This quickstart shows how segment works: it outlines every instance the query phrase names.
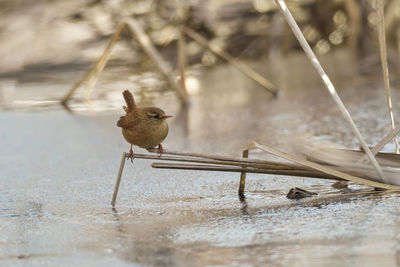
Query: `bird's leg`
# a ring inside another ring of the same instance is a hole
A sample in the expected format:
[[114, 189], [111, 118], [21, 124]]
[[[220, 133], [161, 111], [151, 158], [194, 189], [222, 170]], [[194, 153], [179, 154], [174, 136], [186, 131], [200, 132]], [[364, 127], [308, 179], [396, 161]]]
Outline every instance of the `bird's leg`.
[[129, 154], [127, 156], [128, 160], [130, 157], [132, 164], [133, 162], [133, 156], [132, 143], [129, 151]]
[[159, 157], [161, 157], [163, 153], [163, 147], [161, 143], [158, 145], [158, 151]]

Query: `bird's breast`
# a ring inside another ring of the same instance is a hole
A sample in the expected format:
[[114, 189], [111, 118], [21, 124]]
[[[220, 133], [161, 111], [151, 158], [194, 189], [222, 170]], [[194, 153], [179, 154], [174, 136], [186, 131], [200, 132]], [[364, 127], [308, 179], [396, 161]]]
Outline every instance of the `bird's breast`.
[[122, 128], [122, 133], [125, 139], [130, 143], [146, 149], [155, 147], [159, 145], [166, 137], [168, 133], [168, 125], [166, 121], [164, 121], [160, 124], [146, 124], [144, 125], [138, 124], [134, 127], [130, 129], [126, 129]]

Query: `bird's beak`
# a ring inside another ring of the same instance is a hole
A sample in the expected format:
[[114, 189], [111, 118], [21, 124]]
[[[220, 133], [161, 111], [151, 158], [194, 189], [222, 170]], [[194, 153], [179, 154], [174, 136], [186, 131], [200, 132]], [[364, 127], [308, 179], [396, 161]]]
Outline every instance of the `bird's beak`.
[[167, 119], [172, 117], [174, 116], [166, 115], [162, 117], [164, 118], [162, 119]]

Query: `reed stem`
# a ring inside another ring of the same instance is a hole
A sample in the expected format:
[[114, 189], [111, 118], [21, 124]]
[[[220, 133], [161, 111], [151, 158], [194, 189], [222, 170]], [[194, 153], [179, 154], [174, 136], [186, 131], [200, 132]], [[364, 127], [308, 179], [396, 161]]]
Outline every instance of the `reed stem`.
[[368, 146], [354, 122], [345, 106], [337, 93], [335, 88], [327, 75], [318, 60], [305, 38], [293, 17], [286, 4], [284, 0], [275, 0], [276, 4], [278, 5], [279, 9], [289, 25], [311, 63], [317, 71], [336, 104], [351, 127], [351, 128], [358, 139], [362, 147], [368, 156], [370, 161], [374, 167], [379, 177], [386, 183], [389, 183], [383, 172], [379, 164], [370, 150]]
[[377, 182], [362, 178], [334, 169], [330, 167], [313, 162], [304, 159], [299, 157], [282, 152], [258, 143], [253, 141], [248, 145], [247, 149], [252, 149], [257, 148], [281, 158], [303, 165], [318, 171], [350, 181], [361, 184], [363, 184], [374, 187], [387, 189], [399, 191], [400, 187], [393, 185], [385, 183]]
[[[164, 155], [170, 155], [183, 156], [196, 158], [200, 158], [214, 160], [218, 160], [228, 162], [248, 163], [261, 164], [268, 164], [272, 166], [282, 166], [282, 163], [281, 163], [270, 161], [255, 159], [247, 159], [239, 158], [224, 156], [216, 155], [201, 153], [183, 152], [167, 150], [163, 149], [163, 154], [161, 157], [165, 157]], [[285, 168], [291, 168], [296, 169], [300, 167], [301, 168], [305, 168], [297, 164], [285, 163]], [[156, 148], [150, 148], [152, 149], [148, 149], [148, 152], [154, 153], [158, 153], [158, 149]], [[134, 154], [137, 155], [142, 155], [146, 156], [148, 155], [140, 154]]]
[[[335, 176], [325, 174], [317, 171], [307, 170], [282, 170], [274, 169], [258, 168], [236, 167], [227, 167], [212, 165], [190, 164], [163, 163], [153, 163], [152, 166], [154, 168], [169, 169], [192, 170], [210, 171], [233, 172], [267, 174], [304, 177], [325, 179], [334, 180], [346, 180]], [[245, 180], [240, 180], [244, 182], [239, 184], [243, 186], [243, 190], [239, 190], [239, 195], [243, 194], [244, 188]]]
[[[378, 32], [379, 42], [380, 56], [383, 76], [385, 88], [387, 103], [391, 124], [392, 129], [395, 129], [394, 117], [392, 107], [391, 97], [390, 90], [389, 75], [387, 59], [386, 39], [385, 37], [384, 14], [384, 6], [383, 0], [376, 0], [376, 6], [378, 21], [377, 26], [378, 24]], [[395, 137], [396, 153], [399, 154], [399, 144], [397, 139]]]
[[[188, 154], [194, 154], [192, 153], [182, 153], [174, 152], [174, 154], [179, 154], [179, 157], [167, 156], [163, 155], [171, 152], [164, 151], [162, 156], [153, 155], [141, 154], [134, 153], [133, 157], [136, 158], [173, 161], [188, 162], [207, 164], [215, 164], [222, 165], [243, 167], [264, 168], [279, 170], [305, 170], [308, 169], [300, 165], [296, 165], [288, 163], [281, 163], [270, 161], [254, 161], [250, 160], [244, 161], [235, 161], [238, 160], [234, 158], [222, 157], [226, 159], [222, 160], [209, 159], [204, 157], [199, 157], [199, 153], [197, 157], [185, 155]], [[212, 157], [212, 155], [200, 154], [208, 157]], [[214, 156], [215, 158], [220, 157], [218, 156]]]
[[134, 35], [145, 52], [155, 64], [155, 65], [170, 85], [170, 86], [174, 88], [177, 93], [179, 98], [184, 106], [188, 105], [189, 101], [186, 93], [179, 83], [177, 83], [171, 74], [171, 67], [167, 64], [159, 53], [153, 45], [149, 37], [144, 31], [142, 27], [135, 19], [131, 18], [126, 18], [125, 21], [129, 27], [128, 27], [132, 33]]
[[122, 153], [122, 156], [118, 173], [115, 185], [112, 199], [111, 204], [113, 208], [115, 208], [116, 200], [118, 192], [121, 179], [124, 166], [124, 165], [126, 158], [127, 154], [125, 153], [126, 152]]

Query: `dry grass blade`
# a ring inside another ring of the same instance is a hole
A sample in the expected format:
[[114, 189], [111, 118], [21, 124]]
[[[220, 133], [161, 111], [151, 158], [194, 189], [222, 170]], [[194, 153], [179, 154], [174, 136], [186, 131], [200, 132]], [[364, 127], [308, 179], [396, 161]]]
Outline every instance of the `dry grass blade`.
[[298, 26], [288, 8], [284, 0], [275, 0], [282, 14], [288, 23], [294, 34], [298, 40], [305, 53], [314, 67], [316, 69], [333, 99], [347, 121], [350, 124], [351, 128], [358, 139], [361, 145], [375, 169], [380, 178], [386, 183], [388, 182], [382, 170], [361, 134], [343, 103], [336, 91], [332, 83], [322, 67]]
[[345, 173], [323, 165], [313, 162], [304, 159], [296, 156], [287, 154], [285, 153], [255, 142], [251, 142], [246, 149], [252, 149], [257, 148], [262, 150], [266, 152], [285, 159], [322, 172], [327, 174], [341, 178], [350, 181], [357, 183], [379, 188], [383, 188], [385, 189], [399, 191], [400, 187], [384, 183], [376, 182], [372, 181], [352, 175]]
[[[378, 21], [377, 25], [378, 27], [379, 44], [382, 69], [386, 95], [387, 102], [390, 118], [392, 129], [395, 129], [394, 117], [393, 113], [392, 106], [390, 91], [389, 75], [387, 59], [386, 39], [385, 37], [384, 14], [384, 6], [383, 0], [376, 0], [376, 5]], [[396, 149], [396, 153], [399, 153], [399, 146], [397, 138], [395, 138]]]
[[276, 86], [259, 74], [246, 65], [240, 62], [233, 57], [229, 54], [214, 46], [206, 39], [199, 34], [192, 30], [188, 28], [184, 27], [183, 32], [201, 45], [207, 48], [211, 51], [225, 60], [235, 67], [240, 71], [258, 83], [275, 96], [277, 96], [278, 92]]

